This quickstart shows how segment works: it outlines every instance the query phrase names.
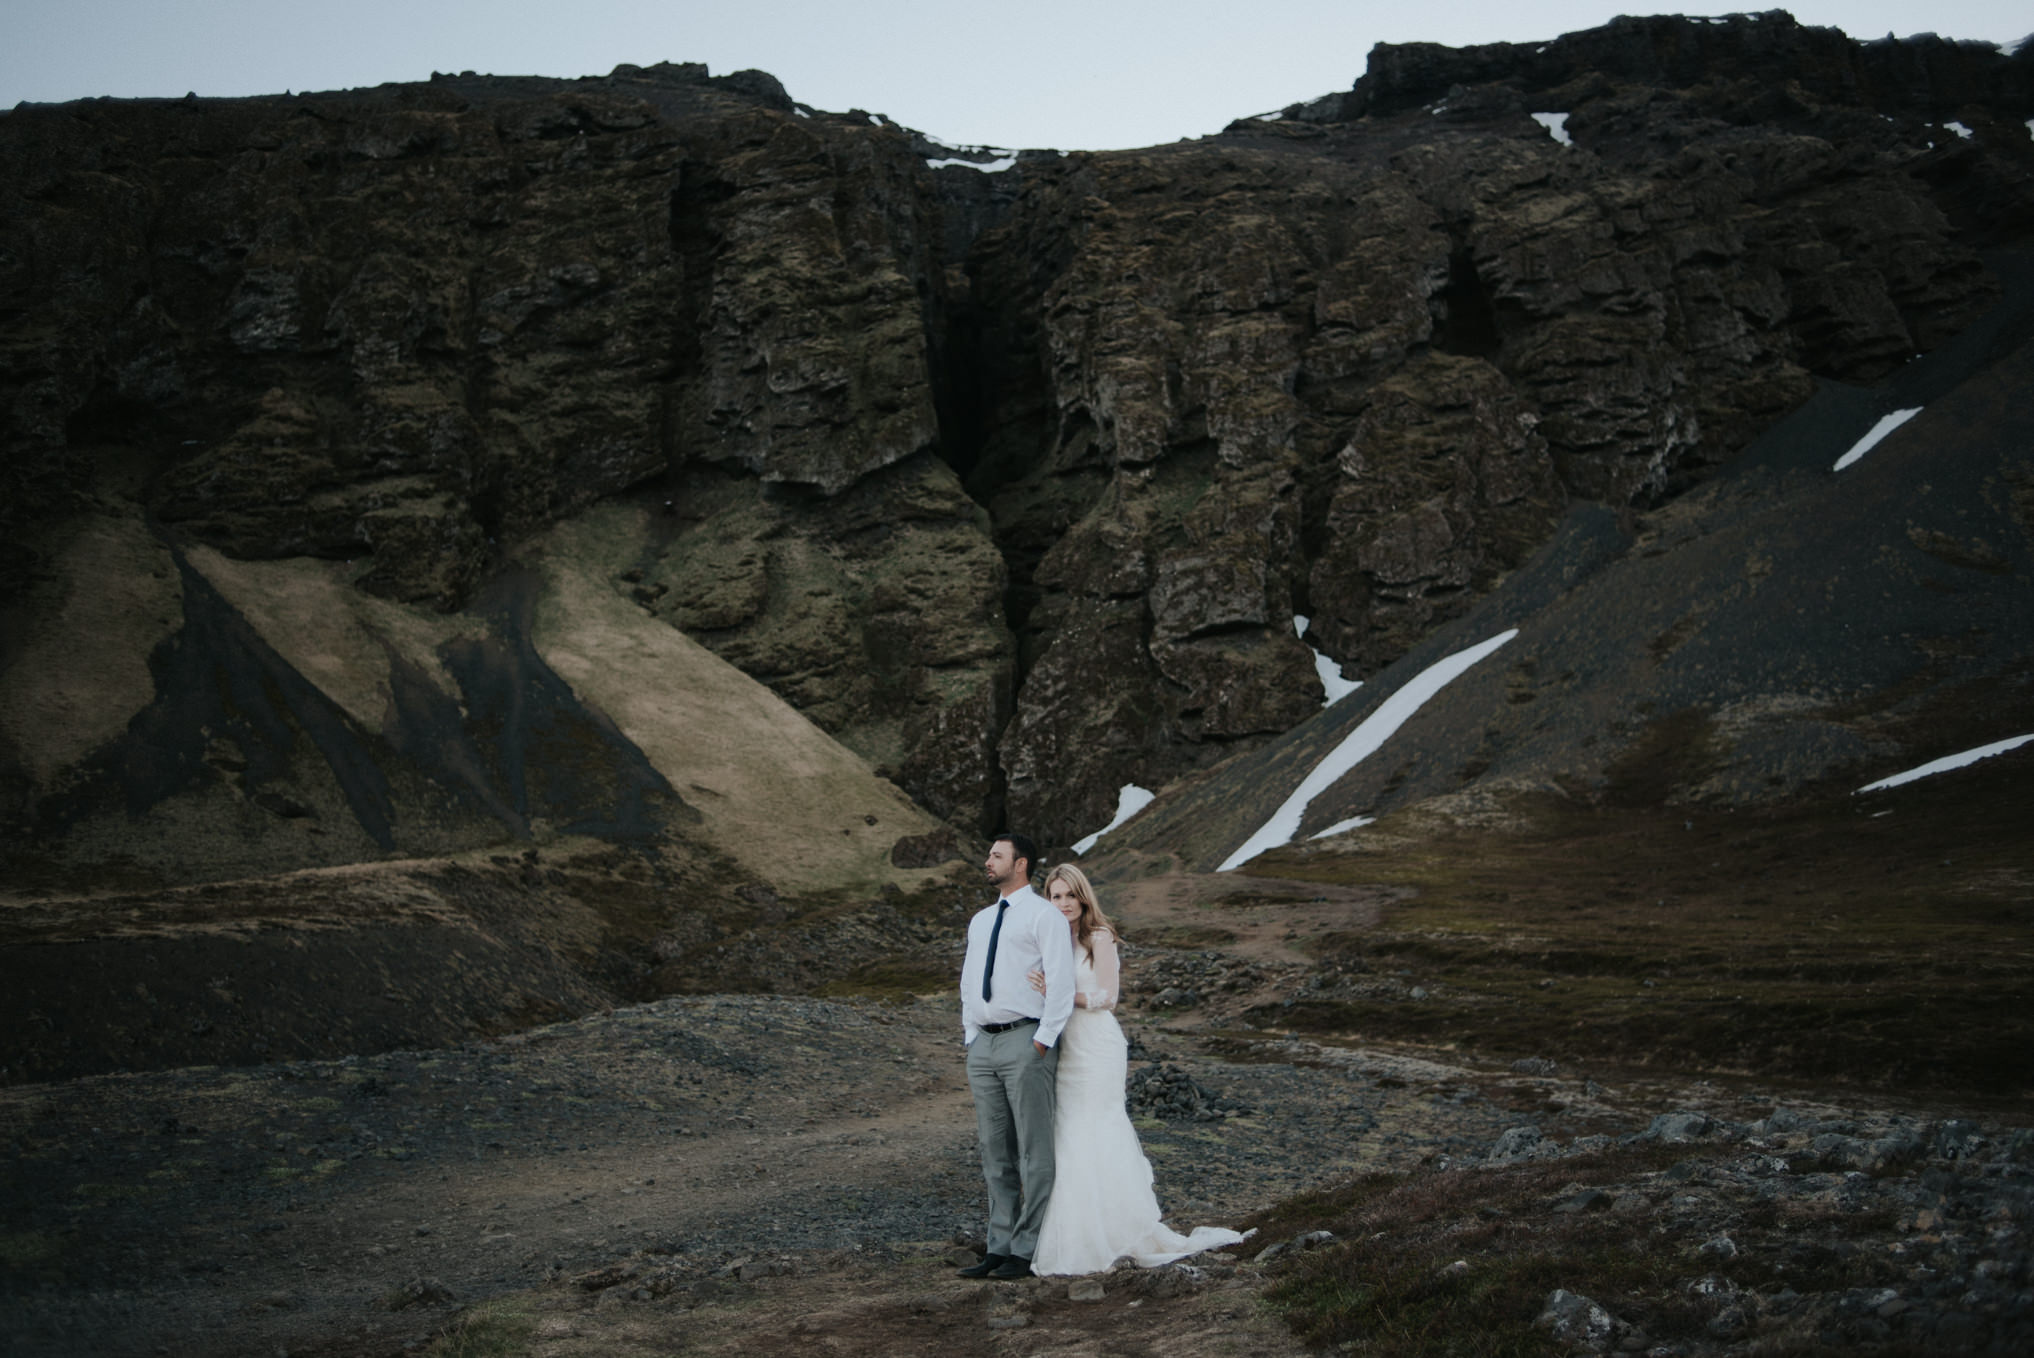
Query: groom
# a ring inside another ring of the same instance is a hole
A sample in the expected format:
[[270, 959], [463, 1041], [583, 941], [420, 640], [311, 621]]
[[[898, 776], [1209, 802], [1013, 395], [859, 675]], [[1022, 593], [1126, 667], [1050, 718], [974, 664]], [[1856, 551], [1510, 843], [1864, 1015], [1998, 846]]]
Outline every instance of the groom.
[[[1028, 884], [1037, 850], [1025, 835], [1006, 834], [996, 837], [984, 867], [1000, 899], [971, 919], [961, 984], [967, 1066], [990, 1205], [985, 1258], [960, 1272], [962, 1277], [1012, 1279], [1032, 1276], [1031, 1261], [1055, 1175], [1053, 1132], [1059, 1037], [1073, 1010], [1074, 967], [1070, 933], [1065, 918]], [[1047, 981], [1043, 996], [1029, 983], [1028, 972], [1042, 969]]]

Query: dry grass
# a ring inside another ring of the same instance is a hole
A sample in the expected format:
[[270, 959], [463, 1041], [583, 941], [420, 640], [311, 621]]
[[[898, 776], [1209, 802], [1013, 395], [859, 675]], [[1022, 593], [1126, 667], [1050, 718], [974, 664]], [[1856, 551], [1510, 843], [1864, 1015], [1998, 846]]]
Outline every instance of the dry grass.
[[1605, 1213], [1549, 1214], [1549, 1204], [1581, 1182], [1605, 1182], [1662, 1167], [1674, 1154], [1656, 1147], [1498, 1171], [1369, 1176], [1342, 1187], [1287, 1201], [1250, 1222], [1272, 1239], [1299, 1230], [1330, 1229], [1339, 1241], [1285, 1267], [1267, 1295], [1305, 1340], [1314, 1344], [1353, 1344], [1357, 1352], [1399, 1358], [1445, 1355], [1550, 1355], [1563, 1351], [1531, 1323], [1556, 1287], [1582, 1292], [1659, 1339], [1700, 1328], [1676, 1290], [1676, 1280], [1705, 1270], [1653, 1238], [1649, 1221]]
[[1498, 1057], [1540, 1055], [1576, 1062], [1785, 1077], [1890, 1089], [1934, 1089], [2015, 1098], [2034, 1088], [2034, 1010], [2025, 1004], [2034, 969], [2034, 753], [1999, 757], [1950, 776], [1863, 798], [1831, 793], [1776, 808], [1730, 812], [1606, 804], [1590, 808], [1549, 796], [1519, 802], [1523, 831], [1446, 830], [1380, 853], [1280, 850], [1252, 865], [1262, 874], [1333, 883], [1381, 883], [1413, 888], [1412, 896], [1386, 908], [1378, 930], [1322, 936], [1312, 945], [1319, 962], [1358, 977], [1396, 974], [1432, 993], [1421, 1003], [1350, 989], [1253, 1014], [1259, 1024], [1313, 1032], [1455, 1044]]
[[[1267, 1296], [1306, 1343], [1382, 1358], [1555, 1355], [1567, 1351], [1533, 1323], [1555, 1288], [1580, 1293], [1646, 1334], [1648, 1345], [1701, 1340], [1718, 1304], [1688, 1286], [1694, 1277], [1714, 1276], [1737, 1288], [1825, 1290], [1885, 1285], [1899, 1280], [1882, 1247], [1898, 1234], [1887, 1213], [1853, 1215], [1830, 1225], [1837, 1235], [1778, 1229], [1752, 1205], [1733, 1216], [1733, 1232], [1745, 1249], [1733, 1257], [1703, 1256], [1689, 1233], [1664, 1233], [1648, 1212], [1551, 1210], [1586, 1187], [1647, 1183], [1689, 1148], [1649, 1145], [1497, 1170], [1378, 1175], [1284, 1202], [1251, 1220], [1268, 1239], [1324, 1228], [1340, 1237], [1334, 1244], [1279, 1264]], [[1833, 1358], [1836, 1350], [1774, 1337], [1759, 1352]], [[1896, 1342], [1873, 1352], [1908, 1353]]]

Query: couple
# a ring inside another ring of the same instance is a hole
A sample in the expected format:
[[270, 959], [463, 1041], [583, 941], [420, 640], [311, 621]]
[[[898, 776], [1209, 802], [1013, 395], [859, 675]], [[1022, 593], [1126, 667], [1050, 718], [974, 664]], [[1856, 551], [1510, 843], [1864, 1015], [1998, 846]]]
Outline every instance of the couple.
[[1022, 834], [998, 836], [984, 867], [1000, 898], [971, 920], [961, 985], [967, 1063], [990, 1202], [986, 1255], [960, 1276], [1001, 1279], [1100, 1272], [1125, 1255], [1149, 1268], [1243, 1239], [1237, 1232], [1204, 1226], [1185, 1238], [1162, 1225], [1150, 1171], [1124, 1107], [1127, 1043], [1112, 1011], [1120, 988], [1116, 940], [1084, 874], [1068, 864], [1054, 869], [1046, 880], [1049, 902], [1029, 886], [1036, 849]]

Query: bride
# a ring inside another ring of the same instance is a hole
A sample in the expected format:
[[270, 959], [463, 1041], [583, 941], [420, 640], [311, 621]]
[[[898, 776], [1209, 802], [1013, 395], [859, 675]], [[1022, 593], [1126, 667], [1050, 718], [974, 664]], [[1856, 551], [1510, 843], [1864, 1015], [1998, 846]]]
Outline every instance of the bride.
[[[1076, 969], [1075, 1009], [1061, 1039], [1054, 1127], [1055, 1183], [1047, 1204], [1033, 1261], [1035, 1273], [1065, 1275], [1101, 1272], [1126, 1255], [1139, 1267], [1158, 1267], [1191, 1254], [1241, 1241], [1244, 1235], [1219, 1227], [1200, 1227], [1185, 1237], [1164, 1226], [1153, 1188], [1153, 1174], [1125, 1110], [1126, 1039], [1112, 1011], [1119, 996], [1120, 962], [1115, 931], [1100, 909], [1088, 879], [1076, 866], [1060, 865], [1046, 879], [1047, 896], [1069, 922], [1073, 934]], [[1044, 974], [1032, 972], [1033, 987], [1044, 992]]]

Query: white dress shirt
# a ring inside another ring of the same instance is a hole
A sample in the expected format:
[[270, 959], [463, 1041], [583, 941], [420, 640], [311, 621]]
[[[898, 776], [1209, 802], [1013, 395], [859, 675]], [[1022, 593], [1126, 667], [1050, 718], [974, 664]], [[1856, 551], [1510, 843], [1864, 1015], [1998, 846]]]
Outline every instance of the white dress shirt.
[[[971, 919], [961, 981], [962, 1017], [966, 1043], [972, 1044], [984, 1025], [1014, 1022], [1027, 1017], [1040, 1020], [1033, 1039], [1048, 1048], [1055, 1045], [1073, 1010], [1074, 969], [1070, 930], [1062, 914], [1027, 884], [1003, 899], [1008, 902], [997, 944], [991, 1000], [982, 999], [982, 981], [989, 943], [1001, 903], [988, 905]], [[1028, 972], [1042, 969], [1048, 981], [1043, 996], [1029, 983]]]

